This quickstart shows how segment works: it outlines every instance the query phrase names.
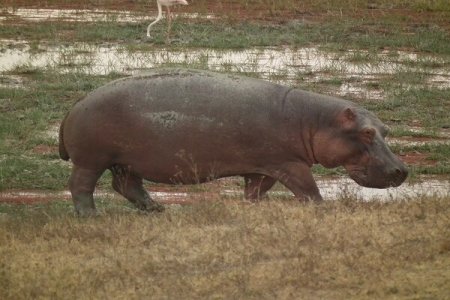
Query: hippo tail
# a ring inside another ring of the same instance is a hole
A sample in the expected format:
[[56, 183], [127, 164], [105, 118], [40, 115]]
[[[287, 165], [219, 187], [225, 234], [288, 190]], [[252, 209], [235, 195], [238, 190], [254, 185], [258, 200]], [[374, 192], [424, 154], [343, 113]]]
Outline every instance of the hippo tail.
[[65, 147], [64, 142], [63, 131], [64, 133], [64, 124], [66, 120], [68, 114], [67, 114], [61, 123], [59, 133], [59, 154], [60, 158], [67, 161], [70, 157]]

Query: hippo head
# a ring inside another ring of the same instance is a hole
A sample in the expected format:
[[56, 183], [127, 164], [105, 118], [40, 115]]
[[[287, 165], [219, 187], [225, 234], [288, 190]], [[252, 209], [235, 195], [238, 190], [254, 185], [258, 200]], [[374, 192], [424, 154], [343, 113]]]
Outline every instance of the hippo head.
[[332, 168], [339, 166], [343, 166], [355, 182], [362, 186], [374, 188], [383, 188], [399, 186], [407, 177], [408, 171], [404, 163], [399, 160], [391, 151], [386, 144], [384, 140], [388, 132], [387, 127], [374, 115], [368, 111], [360, 108], [352, 107], [347, 107], [339, 112], [332, 119], [330, 124], [318, 131], [313, 140], [313, 150], [316, 161], [325, 167]]

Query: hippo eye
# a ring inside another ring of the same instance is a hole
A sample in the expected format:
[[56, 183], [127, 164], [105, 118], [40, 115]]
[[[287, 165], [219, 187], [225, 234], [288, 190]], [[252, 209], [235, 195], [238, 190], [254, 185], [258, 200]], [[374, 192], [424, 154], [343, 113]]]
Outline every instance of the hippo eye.
[[383, 126], [382, 128], [381, 126], [380, 133], [384, 139], [387, 136], [390, 130], [389, 127], [385, 126]]
[[374, 128], [368, 127], [363, 129], [362, 129], [361, 133], [361, 137], [364, 142], [370, 144], [372, 143], [376, 134], [376, 130]]

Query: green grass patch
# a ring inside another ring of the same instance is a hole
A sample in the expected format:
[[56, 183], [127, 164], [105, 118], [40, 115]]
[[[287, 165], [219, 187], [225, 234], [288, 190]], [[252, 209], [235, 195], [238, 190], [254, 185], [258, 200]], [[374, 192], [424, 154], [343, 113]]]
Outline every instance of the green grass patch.
[[[345, 21], [333, 18], [329, 22], [313, 24], [304, 24], [300, 22], [288, 22], [284, 24], [275, 24], [250, 21], [229, 21], [225, 20], [199, 21], [178, 18], [173, 26], [173, 40], [170, 47], [204, 47], [220, 49], [241, 48], [260, 46], [276, 46], [280, 45], [301, 46], [316, 44], [332, 49], [345, 49], [350, 47], [356, 49], [407, 48], [419, 51], [441, 54], [450, 54], [449, 33], [438, 26], [416, 27], [405, 29], [394, 21], [386, 20], [380, 20], [376, 23], [371, 23], [363, 20], [351, 19]], [[98, 43], [100, 41], [134, 43], [136, 48], [142, 49], [166, 45], [166, 25], [164, 21], [154, 27], [153, 34], [154, 38], [148, 43], [145, 39], [145, 29], [147, 24], [125, 24], [113, 22], [81, 23], [67, 23], [61, 22], [56, 24], [52, 22], [26, 23], [18, 25], [10, 25], [6, 24], [0, 27], [0, 37], [30, 40], [50, 40], [57, 43], [82, 42]], [[352, 59], [359, 61], [366, 61], [368, 56], [355, 55]]]
[[420, 124], [425, 127], [437, 129], [450, 125], [450, 114], [447, 113], [450, 109], [450, 89], [441, 89], [426, 87], [406, 87], [407, 83], [403, 82], [396, 86], [392, 86], [385, 101], [373, 102], [366, 102], [364, 105], [369, 109], [377, 113], [380, 118], [391, 123], [407, 124], [412, 121]]
[[43, 159], [38, 156], [36, 157], [16, 156], [10, 155], [0, 161], [0, 190], [13, 189], [63, 189], [67, 184], [69, 169], [68, 167], [62, 165], [58, 159]]
[[437, 175], [446, 175], [450, 174], [450, 144], [426, 143], [428, 144], [416, 145], [401, 145], [395, 144], [391, 145], [392, 150], [396, 153], [416, 153], [423, 154], [427, 155], [428, 164], [410, 165], [410, 175], [412, 176], [421, 175], [419, 174], [428, 175], [432, 174]]
[[395, 126], [390, 130], [389, 135], [389, 137], [407, 137], [428, 138], [433, 138], [437, 139], [442, 138], [442, 137], [438, 131], [431, 129], [424, 129], [419, 131], [413, 130], [409, 128], [400, 126]]
[[[11, 189], [65, 189], [70, 172], [68, 166], [62, 165], [56, 150], [57, 138], [52, 130], [57, 131], [60, 123], [64, 116], [78, 99], [97, 87], [117, 77], [117, 73], [106, 76], [93, 76], [81, 74], [63, 74], [35, 69], [31, 73], [21, 68], [16, 70], [19, 74], [27, 76], [30, 82], [26, 89], [0, 88], [0, 108], [2, 116], [0, 120], [0, 151], [2, 155], [0, 159], [0, 190]], [[33, 151], [37, 146], [45, 146], [52, 147], [53, 152], [40, 154]], [[109, 179], [107, 174], [104, 182]]]

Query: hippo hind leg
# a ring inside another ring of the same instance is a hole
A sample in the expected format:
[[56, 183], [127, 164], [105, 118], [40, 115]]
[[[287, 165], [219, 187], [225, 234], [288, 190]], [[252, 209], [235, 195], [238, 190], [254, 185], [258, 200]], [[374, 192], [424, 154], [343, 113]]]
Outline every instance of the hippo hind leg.
[[111, 169], [113, 176], [112, 185], [115, 191], [116, 191], [122, 195], [132, 203], [139, 209], [145, 211], [156, 211], [160, 212], [164, 210], [164, 206], [154, 201], [143, 187], [143, 182], [142, 178], [135, 175], [130, 172], [130, 168], [125, 166], [118, 165], [114, 165]]
[[265, 196], [267, 191], [275, 184], [277, 180], [271, 177], [265, 175], [257, 174], [248, 174], [244, 175], [245, 185], [244, 194], [244, 198], [254, 202], [258, 201]]
[[97, 215], [97, 213], [93, 197], [93, 192], [94, 192], [97, 181], [104, 171], [105, 170], [93, 170], [81, 167], [74, 165], [71, 176], [69, 180], [69, 188], [71, 192], [76, 214], [80, 216], [93, 216]]

